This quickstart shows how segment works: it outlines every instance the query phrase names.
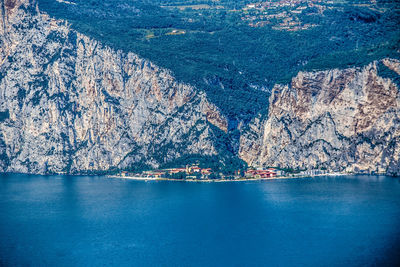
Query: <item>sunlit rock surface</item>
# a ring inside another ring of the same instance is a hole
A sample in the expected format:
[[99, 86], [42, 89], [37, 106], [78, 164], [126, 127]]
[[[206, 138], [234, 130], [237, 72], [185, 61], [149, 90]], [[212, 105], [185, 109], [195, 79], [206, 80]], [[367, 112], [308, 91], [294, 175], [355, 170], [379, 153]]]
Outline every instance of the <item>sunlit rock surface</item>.
[[[290, 168], [324, 168], [335, 171], [378, 172], [394, 175], [400, 175], [400, 100], [398, 87], [392, 80], [380, 77], [377, 69], [378, 61], [365, 67], [309, 73], [301, 72], [293, 80], [290, 85], [283, 86], [279, 85], [275, 86], [270, 101], [268, 116], [256, 118], [249, 126], [246, 132], [242, 135], [240, 143], [240, 156], [251, 165], [258, 166], [278, 166]], [[382, 63], [394, 71], [398, 72], [400, 64], [397, 60], [385, 59]]]
[[205, 94], [188, 85], [176, 81], [168, 71], [160, 68], [132, 53], [127, 54], [110, 49], [100, 43], [70, 29], [66, 22], [52, 19], [45, 14], [41, 14], [33, 1], [23, 0], [17, 1], [7, 0], [1, 2], [0, 37], [0, 170], [11, 172], [44, 173], [55, 172], [83, 173], [93, 171], [106, 171], [112, 168], [126, 168], [140, 162], [154, 167], [185, 154], [218, 155], [218, 149], [215, 145], [215, 133], [227, 131], [227, 122], [216, 107], [207, 101]]
[[240, 145], [227, 138], [228, 126], [227, 120], [201, 89], [177, 81], [170, 71], [158, 67], [134, 54], [117, 51], [71, 29], [67, 22], [53, 19], [38, 10], [35, 0], [2, 0], [0, 7], [0, 172], [50, 173], [57, 172], [86, 173], [130, 168], [145, 164], [154, 167], [188, 154], [223, 157], [232, 152], [233, 157], [236, 149], [227, 150], [225, 146], [239, 147], [238, 155], [251, 166], [278, 166], [288, 168], [324, 168], [333, 171], [374, 172], [400, 175], [400, 147], [399, 88], [395, 81], [381, 76], [379, 70], [381, 65], [400, 75], [400, 61], [393, 59], [384, 59], [361, 68], [312, 72], [300, 72], [289, 85], [276, 85], [273, 89], [269, 104], [265, 102], [265, 109], [247, 125], [240, 124]]

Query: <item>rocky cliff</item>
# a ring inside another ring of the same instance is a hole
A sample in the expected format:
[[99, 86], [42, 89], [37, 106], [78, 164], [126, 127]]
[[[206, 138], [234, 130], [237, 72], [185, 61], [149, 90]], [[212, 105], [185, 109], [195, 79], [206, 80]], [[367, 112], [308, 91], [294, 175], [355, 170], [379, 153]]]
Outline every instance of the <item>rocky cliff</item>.
[[215, 106], [208, 101], [204, 93], [188, 85], [176, 81], [169, 71], [160, 68], [134, 54], [114, 50], [71, 29], [65, 21], [56, 20], [39, 11], [34, 0], [1, 0], [0, 6], [0, 171], [14, 172], [45, 173], [59, 172], [80, 173], [95, 171], [105, 171], [115, 168], [128, 168], [140, 163], [154, 167], [186, 154], [217, 155], [221, 152], [216, 136], [222, 136], [227, 129], [227, 121]]
[[239, 147], [239, 156], [251, 166], [276, 166], [288, 168], [324, 168], [335, 171], [374, 172], [400, 175], [400, 115], [399, 76], [395, 79], [382, 75], [381, 67], [396, 75], [400, 75], [400, 62], [393, 59], [385, 59], [361, 68], [312, 72], [300, 72], [289, 85], [277, 85], [273, 88], [269, 103], [249, 125], [241, 126], [240, 144], [230, 142], [226, 134], [228, 126], [227, 120], [202, 90], [177, 81], [171, 73], [134, 54], [117, 51], [71, 29], [67, 22], [53, 19], [39, 10], [34, 0], [0, 0], [0, 172], [52, 173], [56, 172], [83, 173], [135, 168], [145, 165], [155, 167], [187, 155], [214, 156], [222, 160], [235, 158], [234, 147]]
[[400, 98], [398, 86], [390, 79], [379, 76], [379, 63], [383, 67], [388, 68], [400, 75], [400, 62], [392, 59], [386, 59], [379, 62], [375, 62], [363, 68], [353, 68], [342, 70], [333, 70], [308, 73], [302, 72], [292, 79], [291, 84], [286, 86], [278, 85], [274, 87], [270, 101], [268, 115], [255, 118], [241, 137], [239, 155], [252, 166], [276, 166], [301, 169], [320, 168], [337, 171], [366, 172], [377, 172], [400, 176]]

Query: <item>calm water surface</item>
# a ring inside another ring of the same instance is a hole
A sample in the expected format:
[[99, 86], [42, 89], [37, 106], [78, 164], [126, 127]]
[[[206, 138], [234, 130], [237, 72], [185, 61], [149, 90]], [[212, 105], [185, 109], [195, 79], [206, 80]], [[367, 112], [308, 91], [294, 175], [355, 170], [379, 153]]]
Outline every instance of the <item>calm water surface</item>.
[[232, 183], [205, 183], [147, 182], [96, 177], [10, 175], [0, 175], [0, 265], [63, 266], [144, 266], [255, 266], [358, 266], [381, 265], [395, 266], [398, 262], [400, 247], [400, 179], [375, 176], [324, 177], [318, 178]]

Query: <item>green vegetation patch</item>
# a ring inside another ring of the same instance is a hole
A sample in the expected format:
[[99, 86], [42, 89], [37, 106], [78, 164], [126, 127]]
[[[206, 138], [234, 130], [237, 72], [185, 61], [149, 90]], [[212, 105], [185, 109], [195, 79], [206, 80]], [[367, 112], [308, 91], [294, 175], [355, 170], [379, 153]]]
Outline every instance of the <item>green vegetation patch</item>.
[[285, 17], [273, 19], [259, 27], [251, 27], [245, 17], [253, 11], [244, 8], [253, 1], [237, 0], [203, 1], [197, 0], [156, 0], [152, 1], [104, 0], [72, 0], [68, 3], [61, 3], [55, 0], [39, 0], [39, 8], [54, 17], [68, 20], [75, 29], [103, 42], [112, 47], [126, 51], [132, 51], [154, 62], [160, 66], [170, 69], [178, 79], [196, 86], [206, 91], [211, 101], [218, 105], [230, 121], [230, 125], [238, 125], [239, 121], [249, 122], [260, 110], [267, 108], [270, 89], [277, 83], [288, 83], [300, 70], [315, 70], [361, 66], [384, 57], [399, 58], [400, 40], [400, 14], [398, 1], [379, 1], [375, 4], [370, 1], [334, 1], [317, 3], [323, 8], [309, 7], [303, 9], [298, 6], [283, 6], [256, 13], [255, 21], [265, 18], [269, 14], [290, 14], [291, 20], [284, 22], [289, 25], [294, 22], [313, 26], [303, 30], [292, 31], [276, 29], [285, 21]]

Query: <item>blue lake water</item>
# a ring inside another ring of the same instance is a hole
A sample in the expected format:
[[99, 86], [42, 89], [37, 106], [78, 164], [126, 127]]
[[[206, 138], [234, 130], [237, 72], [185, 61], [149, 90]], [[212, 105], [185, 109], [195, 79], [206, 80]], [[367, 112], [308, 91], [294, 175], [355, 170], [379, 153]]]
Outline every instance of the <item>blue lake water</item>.
[[227, 183], [147, 182], [99, 177], [41, 176], [2, 174], [0, 178], [0, 265], [11, 266], [111, 266], [267, 266], [358, 266], [381, 265], [394, 266], [399, 262], [400, 240], [400, 179], [380, 176], [325, 177], [300, 179]]

